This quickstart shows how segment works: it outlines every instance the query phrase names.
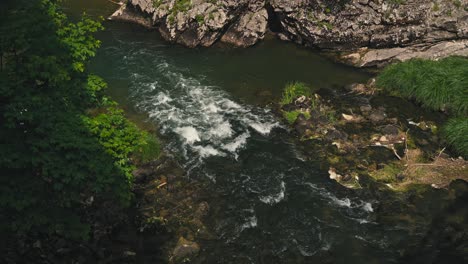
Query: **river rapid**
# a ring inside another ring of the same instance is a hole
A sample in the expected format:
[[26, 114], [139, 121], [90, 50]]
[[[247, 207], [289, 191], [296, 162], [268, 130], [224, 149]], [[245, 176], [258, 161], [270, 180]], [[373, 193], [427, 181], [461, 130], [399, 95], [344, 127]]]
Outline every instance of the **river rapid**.
[[[169, 152], [181, 163], [190, 180], [207, 182], [206, 189], [210, 211], [207, 223], [218, 239], [200, 242], [202, 249], [196, 263], [396, 263], [410, 235], [403, 225], [382, 225], [377, 221], [376, 210], [381, 204], [368, 190], [348, 190], [328, 178], [327, 170], [316, 156], [304, 155], [300, 146], [282, 121], [272, 113], [269, 103], [279, 100], [283, 86], [292, 81], [302, 81], [315, 88], [338, 92], [347, 84], [368, 80], [369, 74], [334, 63], [313, 51], [270, 38], [252, 48], [240, 49], [218, 46], [208, 49], [188, 49], [166, 43], [155, 33], [134, 25], [105, 22], [106, 30], [99, 35], [103, 45], [90, 68], [109, 83], [109, 95], [132, 113], [157, 126]], [[76, 14], [84, 8], [92, 15], [107, 15], [116, 6], [106, 1], [69, 1], [68, 5]]]

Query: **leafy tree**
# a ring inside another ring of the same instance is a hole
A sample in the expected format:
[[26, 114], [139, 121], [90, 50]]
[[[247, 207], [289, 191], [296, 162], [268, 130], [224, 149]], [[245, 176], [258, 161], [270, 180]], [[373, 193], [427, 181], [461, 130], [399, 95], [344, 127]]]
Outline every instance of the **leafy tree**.
[[[101, 24], [84, 16], [78, 23], [71, 23], [59, 9], [55, 0], [5, 0], [0, 3], [0, 55], [1, 60], [0, 85], [0, 232], [10, 237], [20, 234], [59, 234], [66, 237], [87, 239], [90, 224], [85, 222], [83, 215], [90, 201], [114, 201], [115, 206], [127, 206], [131, 199], [131, 155], [147, 150], [148, 145], [159, 148], [154, 138], [149, 142], [150, 135], [140, 131], [124, 117], [123, 112], [117, 109], [116, 104], [103, 96], [103, 91], [107, 85], [102, 79], [87, 72], [86, 65], [89, 59], [94, 56], [100, 43], [92, 34], [102, 29]], [[90, 115], [94, 111], [102, 111], [99, 115]]]

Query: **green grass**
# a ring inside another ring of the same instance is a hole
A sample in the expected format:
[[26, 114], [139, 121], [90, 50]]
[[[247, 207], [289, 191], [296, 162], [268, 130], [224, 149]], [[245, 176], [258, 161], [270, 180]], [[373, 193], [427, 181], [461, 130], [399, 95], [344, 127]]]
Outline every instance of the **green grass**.
[[451, 118], [443, 128], [442, 132], [445, 138], [452, 148], [465, 158], [468, 158], [468, 117], [459, 117], [457, 118]]
[[424, 106], [436, 110], [447, 110], [456, 115], [464, 115], [468, 114], [468, 59], [459, 57], [451, 57], [439, 61], [435, 61], [416, 59], [388, 66], [377, 78], [377, 85], [394, 95], [416, 100]]
[[142, 164], [158, 159], [161, 153], [161, 146], [159, 140], [153, 135], [147, 132], [144, 132], [143, 137], [144, 135], [144, 139], [142, 143], [139, 147], [134, 153], [134, 157], [138, 160], [138, 162]]
[[301, 96], [311, 97], [311, 90], [306, 84], [299, 82], [295, 82], [287, 85], [284, 89], [282, 98], [280, 102], [281, 105], [286, 105], [291, 103], [297, 98]]
[[308, 119], [310, 118], [310, 114], [309, 112], [305, 112], [297, 110], [293, 111], [283, 111], [283, 115], [285, 119], [286, 119], [288, 123], [292, 125], [296, 120], [299, 115], [302, 114]]
[[388, 66], [377, 78], [377, 85], [393, 95], [415, 100], [428, 108], [435, 110], [447, 110], [452, 117], [442, 129], [442, 134], [454, 151], [467, 158], [468, 156], [468, 59], [460, 57], [451, 57], [438, 61], [434, 61], [418, 59]]

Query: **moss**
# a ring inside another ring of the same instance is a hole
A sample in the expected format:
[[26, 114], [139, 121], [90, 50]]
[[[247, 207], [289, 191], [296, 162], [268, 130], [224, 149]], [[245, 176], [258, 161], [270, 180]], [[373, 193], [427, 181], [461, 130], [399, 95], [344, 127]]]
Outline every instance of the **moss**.
[[400, 173], [401, 173], [403, 168], [401, 164], [395, 163], [390, 163], [386, 165], [381, 169], [370, 173], [371, 176], [377, 180], [388, 183], [391, 183], [396, 181], [396, 176]]
[[203, 15], [199, 14], [195, 16], [195, 18], [199, 25], [203, 25], [204, 23], [204, 19], [205, 19]]
[[310, 118], [310, 113], [305, 111], [296, 110], [294, 111], [283, 111], [283, 115], [285, 119], [286, 119], [289, 124], [294, 124], [294, 123], [297, 119], [300, 114], [303, 114], [307, 120], [308, 119]]

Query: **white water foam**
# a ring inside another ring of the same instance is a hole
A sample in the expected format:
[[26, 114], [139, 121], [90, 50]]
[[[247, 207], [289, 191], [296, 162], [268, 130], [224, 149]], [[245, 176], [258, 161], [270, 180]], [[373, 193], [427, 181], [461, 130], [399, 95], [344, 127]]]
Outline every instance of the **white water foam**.
[[241, 231], [242, 231], [249, 228], [255, 228], [257, 225], [257, 219], [255, 215], [250, 217], [249, 217], [245, 223], [241, 226]]
[[267, 196], [260, 197], [260, 201], [261, 201], [264, 203], [272, 205], [276, 204], [283, 200], [285, 196], [285, 192], [286, 188], [285, 183], [286, 182], [282, 181], [280, 187], [280, 192], [276, 194]]
[[[311, 183], [307, 182], [304, 184], [315, 190], [323, 197], [327, 199], [331, 203], [338, 206], [352, 209], [357, 208], [366, 212], [373, 212], [373, 208], [371, 203], [362, 201], [352, 202], [349, 198], [345, 198], [341, 199], [337, 197], [333, 194], [326, 190], [326, 189], [318, 187]], [[366, 221], [368, 220], [363, 220]]]
[[188, 144], [191, 144], [195, 142], [200, 141], [200, 139], [199, 135], [197, 131], [194, 127], [180, 127], [175, 129], [175, 132], [179, 134], [181, 137], [185, 139]]
[[175, 133], [180, 139], [180, 143], [174, 145], [179, 153], [183, 153], [188, 160], [187, 164], [197, 165], [207, 158], [215, 156], [230, 156], [237, 159], [240, 152], [247, 143], [252, 131], [267, 136], [274, 128], [279, 126], [273, 115], [266, 110], [246, 105], [242, 105], [231, 100], [228, 94], [217, 87], [203, 84], [204, 78], [188, 76], [186, 69], [176, 67], [162, 57], [157, 59], [159, 63], [153, 70], [157, 71], [158, 80], [149, 80], [145, 75], [137, 74], [132, 74], [132, 97], [137, 103], [137, 107], [145, 112], [149, 113], [149, 117], [158, 123], [163, 134], [170, 134]]

